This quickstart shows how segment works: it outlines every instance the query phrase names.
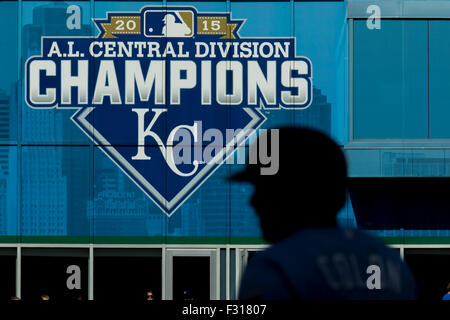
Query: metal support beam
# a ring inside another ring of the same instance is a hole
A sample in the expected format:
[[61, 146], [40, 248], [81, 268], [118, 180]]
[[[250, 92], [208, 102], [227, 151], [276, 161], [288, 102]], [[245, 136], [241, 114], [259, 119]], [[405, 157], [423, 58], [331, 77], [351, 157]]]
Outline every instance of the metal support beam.
[[88, 272], [88, 300], [94, 300], [94, 249], [92, 245], [89, 248], [89, 253]]

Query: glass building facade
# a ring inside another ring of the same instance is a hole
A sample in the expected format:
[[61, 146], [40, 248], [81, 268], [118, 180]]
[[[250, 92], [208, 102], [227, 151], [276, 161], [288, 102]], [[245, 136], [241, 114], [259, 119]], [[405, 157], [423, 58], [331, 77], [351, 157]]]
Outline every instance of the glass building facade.
[[[106, 18], [108, 12], [139, 12], [143, 6], [178, 7], [193, 6], [200, 12], [230, 12], [233, 19], [247, 19], [239, 31], [240, 37], [295, 38], [296, 56], [307, 56], [313, 65], [312, 101], [308, 109], [264, 109], [266, 120], [261, 128], [277, 128], [283, 126], [308, 126], [329, 134], [343, 148], [348, 161], [351, 180], [346, 206], [338, 215], [339, 225], [364, 229], [382, 238], [407, 259], [446, 257], [438, 263], [449, 267], [450, 241], [450, 198], [446, 193], [450, 184], [450, 95], [448, 78], [450, 45], [446, 37], [450, 28], [449, 1], [378, 1], [375, 10], [369, 1], [102, 1], [21, 1], [0, 1], [1, 35], [0, 66], [0, 259], [6, 263], [2, 275], [15, 278], [0, 295], [29, 297], [46, 292], [61, 296], [64, 290], [56, 286], [34, 291], [28, 283], [35, 281], [31, 264], [37, 265], [37, 270], [64, 269], [70, 265], [80, 266], [83, 277], [79, 294], [90, 299], [101, 299], [108, 291], [107, 275], [111, 268], [122, 269], [126, 275], [126, 261], [137, 260], [143, 274], [152, 273], [145, 286], [164, 299], [176, 298], [180, 289], [196, 286], [188, 283], [180, 265], [192, 263], [193, 270], [205, 270], [203, 295], [212, 299], [236, 299], [240, 276], [247, 260], [253, 252], [265, 247], [256, 215], [249, 203], [252, 185], [229, 183], [225, 178], [244, 166], [224, 163], [170, 216], [166, 215], [116, 163], [72, 121], [73, 109], [35, 109], [27, 105], [25, 97], [25, 61], [41, 53], [41, 37], [96, 37], [99, 31], [92, 18]], [[237, 158], [245, 155], [247, 147], [241, 145], [233, 156]], [[48, 261], [56, 261], [50, 267], [35, 257], [46, 257]], [[134, 147], [119, 144], [114, 146], [117, 150]], [[134, 280], [122, 278], [124, 284]]]

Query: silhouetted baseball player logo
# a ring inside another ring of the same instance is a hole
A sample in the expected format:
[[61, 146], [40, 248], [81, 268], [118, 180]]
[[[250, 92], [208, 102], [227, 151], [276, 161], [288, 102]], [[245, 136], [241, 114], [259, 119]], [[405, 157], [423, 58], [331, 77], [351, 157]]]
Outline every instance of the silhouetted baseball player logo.
[[165, 10], [150, 10], [145, 13], [145, 35], [148, 37], [189, 37], [193, 35], [193, 16], [191, 12], [187, 11], [171, 10], [173, 11]]

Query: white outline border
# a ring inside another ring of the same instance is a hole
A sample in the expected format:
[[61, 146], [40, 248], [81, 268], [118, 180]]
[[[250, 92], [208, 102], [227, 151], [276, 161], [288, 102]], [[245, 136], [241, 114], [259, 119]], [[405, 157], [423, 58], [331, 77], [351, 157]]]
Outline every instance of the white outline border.
[[[86, 116], [93, 111], [96, 107], [61, 107], [57, 104], [51, 107], [33, 107], [28, 104], [26, 92], [27, 92], [27, 64], [30, 59], [37, 57], [43, 57], [43, 38], [68, 38], [65, 36], [47, 36], [41, 38], [41, 56], [30, 56], [25, 63], [25, 101], [28, 106], [33, 109], [78, 109], [70, 118], [80, 129], [85, 134], [134, 182], [169, 218], [205, 181], [219, 168], [223, 165], [230, 156], [234, 154], [236, 150], [252, 137], [257, 130], [266, 122], [267, 118], [260, 110], [303, 110], [308, 108], [311, 104], [313, 100], [313, 66], [309, 58], [305, 56], [297, 56], [296, 51], [296, 37], [252, 37], [247, 39], [285, 39], [293, 40], [294, 46], [294, 58], [301, 58], [307, 60], [310, 66], [310, 100], [307, 106], [300, 107], [285, 107], [280, 104], [275, 108], [266, 107], [261, 98], [259, 108], [254, 108], [244, 107], [243, 109], [249, 114], [252, 119], [244, 129], [221, 150], [184, 188], [169, 202], [125, 159], [121, 156], [113, 146], [86, 120]], [[232, 21], [232, 12], [202, 12], [202, 14], [229, 14]], [[120, 11], [124, 13], [141, 13], [144, 9], [152, 6], [143, 6], [140, 11]], [[99, 34], [96, 36], [75, 36], [70, 38], [86, 38], [97, 39]], [[128, 169], [131, 173], [137, 175], [134, 178], [129, 175], [124, 168]], [[192, 6], [182, 6], [187, 8], [191, 8], [198, 13], [197, 9]], [[110, 13], [117, 13], [117, 11], [106, 11], [107, 18]], [[237, 19], [242, 21], [241, 28], [248, 19]], [[160, 204], [168, 202], [167, 208], [162, 207]], [[166, 8], [180, 8], [180, 6], [165, 6]], [[97, 144], [96, 139], [101, 142], [107, 142], [102, 145]], [[240, 36], [237, 29], [236, 33], [240, 39], [245, 39]], [[192, 186], [200, 180], [202, 180], [196, 187]], [[251, 127], [260, 121], [260, 124], [254, 128]], [[87, 129], [92, 129], [92, 134], [87, 133]], [[99, 29], [94, 17], [93, 19], [95, 26]], [[117, 158], [115, 160], [108, 152]], [[223, 158], [220, 163], [216, 160]], [[246, 137], [247, 135], [247, 139], [241, 140]], [[230, 150], [235, 146], [234, 150]], [[144, 185], [144, 189], [140, 184]]]

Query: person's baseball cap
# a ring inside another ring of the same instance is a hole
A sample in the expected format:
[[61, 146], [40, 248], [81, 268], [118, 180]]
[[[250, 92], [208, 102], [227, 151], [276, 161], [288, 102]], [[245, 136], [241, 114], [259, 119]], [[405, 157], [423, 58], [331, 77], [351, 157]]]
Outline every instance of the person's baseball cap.
[[[239, 182], [250, 182], [255, 183], [260, 182], [265, 184], [274, 182], [278, 179], [282, 179], [287, 180], [291, 179], [316, 180], [316, 178], [325, 177], [330, 178], [338, 174], [340, 179], [346, 175], [346, 168], [345, 159], [342, 151], [338, 145], [329, 137], [319, 131], [313, 129], [296, 127], [282, 127], [284, 128], [267, 130], [263, 140], [260, 136], [249, 148], [261, 147], [261, 143], [268, 143], [271, 139], [273, 144], [277, 142], [278, 146], [269, 145], [266, 149], [272, 159], [277, 158], [279, 169], [273, 174], [264, 174], [263, 169], [269, 166], [262, 163], [258, 154], [256, 163], [250, 163], [250, 154], [247, 155], [247, 165], [244, 169], [229, 176], [227, 180]], [[278, 130], [277, 134], [278, 138], [273, 140], [270, 136], [274, 134], [271, 130]], [[259, 153], [259, 150], [254, 153]]]

